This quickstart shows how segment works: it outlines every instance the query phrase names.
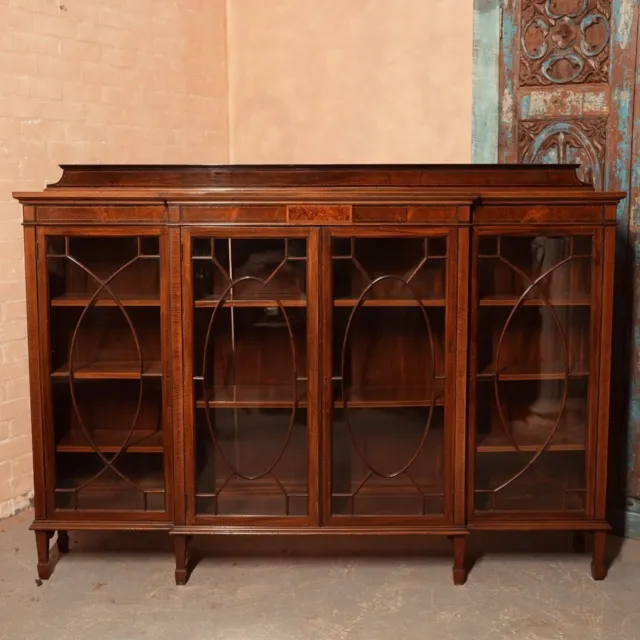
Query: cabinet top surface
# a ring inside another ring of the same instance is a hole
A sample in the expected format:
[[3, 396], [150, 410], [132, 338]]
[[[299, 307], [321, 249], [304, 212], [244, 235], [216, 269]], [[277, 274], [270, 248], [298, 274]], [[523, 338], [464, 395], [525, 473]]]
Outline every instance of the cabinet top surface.
[[47, 189], [74, 188], [194, 188], [198, 189], [244, 187], [375, 186], [472, 187], [566, 187], [591, 188], [580, 181], [576, 173], [577, 165], [462, 165], [373, 164], [369, 165], [60, 165], [63, 173], [58, 183], [48, 185]]
[[599, 192], [579, 179], [576, 165], [411, 165], [407, 164], [373, 165], [61, 165], [62, 175], [58, 182], [48, 185], [42, 192], [14, 193], [15, 197], [25, 204], [61, 201], [71, 202], [110, 201], [130, 202], [147, 201], [192, 201], [229, 202], [330, 201], [347, 203], [359, 201], [434, 203], [466, 204], [499, 202], [586, 202], [615, 203], [627, 194]]

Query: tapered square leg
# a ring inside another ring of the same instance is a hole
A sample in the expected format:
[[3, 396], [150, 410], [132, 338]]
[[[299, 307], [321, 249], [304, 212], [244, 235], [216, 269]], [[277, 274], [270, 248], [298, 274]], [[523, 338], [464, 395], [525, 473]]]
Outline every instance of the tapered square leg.
[[454, 536], [452, 539], [454, 560], [453, 561], [453, 579], [454, 585], [461, 585], [465, 584], [467, 577], [465, 558], [465, 554], [466, 536]]
[[35, 534], [38, 559], [37, 569], [38, 575], [41, 580], [47, 580], [50, 576], [49, 547], [50, 532], [46, 531], [36, 531]]
[[67, 531], [58, 531], [57, 538], [57, 547], [60, 554], [64, 554], [68, 553], [69, 549], [69, 537]]
[[186, 585], [188, 578], [188, 547], [190, 539], [190, 536], [185, 536], [177, 535], [173, 537], [175, 557], [176, 566], [175, 571], [175, 579], [176, 585]]
[[605, 558], [607, 533], [603, 531], [599, 531], [594, 533], [593, 547], [591, 567], [592, 576], [594, 580], [602, 580], [606, 577], [607, 571]]

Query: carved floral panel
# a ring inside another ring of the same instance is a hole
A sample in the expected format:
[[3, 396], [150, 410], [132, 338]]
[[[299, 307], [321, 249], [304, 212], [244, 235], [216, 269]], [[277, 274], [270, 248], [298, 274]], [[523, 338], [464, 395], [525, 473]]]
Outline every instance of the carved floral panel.
[[521, 49], [519, 79], [521, 86], [556, 85], [607, 82], [609, 71], [609, 40], [610, 34], [611, 0], [523, 0], [521, 16]]
[[598, 189], [603, 187], [603, 170], [605, 159], [607, 123], [606, 117], [563, 121], [521, 121], [518, 126], [519, 134], [518, 148], [519, 162], [528, 164], [551, 163], [572, 163], [581, 164], [577, 174], [585, 183], [593, 183]]

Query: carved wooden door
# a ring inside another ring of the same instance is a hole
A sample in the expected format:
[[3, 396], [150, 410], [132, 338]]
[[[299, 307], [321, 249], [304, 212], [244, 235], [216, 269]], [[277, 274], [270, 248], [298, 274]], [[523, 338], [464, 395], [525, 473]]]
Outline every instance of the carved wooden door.
[[501, 162], [538, 163], [580, 163], [580, 176], [600, 188], [628, 190], [629, 185], [632, 115], [629, 102], [633, 100], [636, 25], [634, 3], [621, 0], [503, 0], [500, 67], [500, 120], [499, 157]]

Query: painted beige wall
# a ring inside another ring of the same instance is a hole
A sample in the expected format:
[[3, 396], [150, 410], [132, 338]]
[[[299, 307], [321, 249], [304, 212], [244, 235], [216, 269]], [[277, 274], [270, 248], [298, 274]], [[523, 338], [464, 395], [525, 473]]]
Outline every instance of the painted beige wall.
[[472, 0], [241, 0], [0, 0], [0, 315], [0, 518], [26, 505], [33, 488], [28, 390], [23, 250], [20, 206], [10, 197], [13, 190], [39, 190], [59, 178], [59, 163], [78, 163], [373, 162], [468, 162], [471, 151]]
[[12, 190], [39, 190], [59, 178], [58, 163], [228, 162], [225, 0], [0, 0], [0, 225], [0, 518], [26, 505], [32, 490], [32, 472], [26, 336], [23, 248], [20, 205], [11, 199]]
[[229, 0], [228, 5], [228, 45], [230, 104], [230, 161], [240, 163], [310, 162], [469, 162], [471, 158], [471, 103], [473, 0], [286, 0]]

